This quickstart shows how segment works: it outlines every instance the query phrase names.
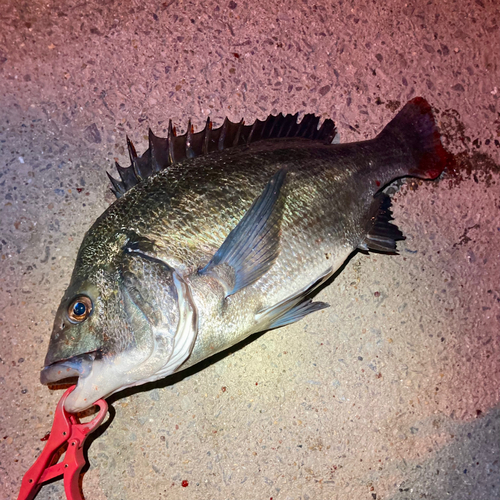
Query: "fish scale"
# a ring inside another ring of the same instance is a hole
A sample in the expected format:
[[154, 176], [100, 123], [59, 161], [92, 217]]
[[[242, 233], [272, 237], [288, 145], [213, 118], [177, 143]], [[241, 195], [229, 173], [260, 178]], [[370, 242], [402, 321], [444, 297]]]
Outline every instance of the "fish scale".
[[248, 126], [227, 121], [215, 130], [209, 121], [203, 130], [195, 134], [189, 124], [187, 133], [177, 137], [170, 122], [168, 138], [158, 138], [150, 132], [148, 149], [140, 158], [129, 140], [131, 167], [117, 167], [121, 180], [111, 179], [117, 200], [100, 216], [86, 234], [79, 251], [70, 285], [59, 306], [41, 380], [47, 384], [59, 382], [64, 375], [78, 376], [78, 385], [65, 402], [67, 411], [80, 411], [99, 399], [125, 388], [156, 380], [183, 369], [237, 343], [253, 333], [287, 325], [329, 305], [311, 300], [310, 295], [331, 277], [355, 249], [393, 253], [402, 234], [391, 221], [390, 198], [381, 190], [393, 180], [407, 175], [432, 180], [440, 175], [449, 158], [442, 146], [430, 106], [422, 97], [411, 100], [374, 140], [348, 144], [330, 144], [335, 134], [334, 123], [326, 119], [318, 130], [319, 118], [307, 114], [299, 124], [296, 116], [273, 116]]

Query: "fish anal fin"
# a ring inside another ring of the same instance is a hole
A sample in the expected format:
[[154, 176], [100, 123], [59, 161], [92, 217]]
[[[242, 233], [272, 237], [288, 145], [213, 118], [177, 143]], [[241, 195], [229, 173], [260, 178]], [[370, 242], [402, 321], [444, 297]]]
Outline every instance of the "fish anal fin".
[[268, 271], [275, 261], [279, 253], [281, 224], [284, 205], [284, 198], [281, 194], [281, 189], [285, 181], [287, 170], [282, 168], [275, 174], [238, 224], [230, 233], [210, 261], [198, 274], [212, 275], [218, 278], [226, 290], [226, 296], [233, 294], [255, 282]]
[[375, 196], [370, 212], [370, 218], [367, 227], [367, 233], [365, 238], [358, 246], [359, 249], [376, 251], [386, 253], [397, 253], [396, 246], [396, 242], [405, 239], [405, 237], [396, 225], [389, 222], [393, 220], [390, 208], [391, 204], [391, 200], [389, 196], [383, 193], [380, 193]]
[[271, 307], [260, 311], [256, 316], [256, 320], [261, 330], [276, 328], [296, 322], [313, 312], [330, 306], [323, 302], [313, 302], [308, 297], [312, 292], [326, 281], [333, 274], [333, 268], [330, 267], [320, 276], [301, 290]]

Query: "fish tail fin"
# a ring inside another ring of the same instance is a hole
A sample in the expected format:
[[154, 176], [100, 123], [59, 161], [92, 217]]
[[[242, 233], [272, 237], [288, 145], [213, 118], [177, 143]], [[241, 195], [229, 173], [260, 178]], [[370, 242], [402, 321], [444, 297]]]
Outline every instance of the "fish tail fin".
[[436, 179], [451, 161], [451, 156], [443, 147], [431, 107], [423, 97], [416, 97], [407, 103], [389, 124], [383, 130], [379, 135], [381, 139], [392, 142], [396, 140], [399, 148], [406, 146], [414, 162], [406, 167], [405, 175], [426, 179]]

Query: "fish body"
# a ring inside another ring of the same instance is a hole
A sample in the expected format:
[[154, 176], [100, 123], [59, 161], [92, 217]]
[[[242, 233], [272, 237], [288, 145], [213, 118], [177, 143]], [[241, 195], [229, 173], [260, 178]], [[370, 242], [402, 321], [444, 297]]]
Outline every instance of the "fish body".
[[159, 379], [196, 363], [239, 342], [251, 334], [289, 324], [328, 305], [310, 300], [309, 295], [332, 275], [356, 249], [395, 252], [395, 242], [403, 236], [390, 221], [389, 198], [380, 190], [395, 179], [409, 175], [431, 180], [441, 173], [448, 157], [441, 144], [430, 107], [421, 97], [409, 102], [375, 139], [351, 144], [330, 144], [334, 124], [324, 133], [314, 130], [307, 139], [297, 131], [286, 134], [261, 133], [262, 139], [254, 142], [247, 136], [241, 145], [241, 134], [252, 135], [252, 130], [232, 127], [235, 146], [198, 155], [189, 153], [202, 147], [203, 137], [188, 131], [185, 137], [185, 159], [173, 163], [175, 140], [163, 143], [152, 141], [142, 164], [130, 144], [134, 180], [119, 166], [122, 182], [112, 181], [118, 199], [100, 216], [82, 240], [70, 284], [59, 306], [41, 380], [50, 385], [68, 376], [79, 376], [78, 386], [65, 402], [67, 411], [78, 411], [121, 389]]

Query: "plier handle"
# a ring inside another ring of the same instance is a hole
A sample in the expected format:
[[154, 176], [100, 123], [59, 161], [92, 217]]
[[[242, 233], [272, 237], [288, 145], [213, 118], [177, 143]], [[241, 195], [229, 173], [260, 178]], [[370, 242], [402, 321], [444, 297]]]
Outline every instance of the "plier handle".
[[[96, 429], [105, 418], [108, 408], [106, 401], [101, 399], [94, 404], [100, 407], [98, 413], [89, 423], [80, 423], [75, 415], [68, 413], [64, 408], [64, 402], [76, 386], [72, 386], [64, 393], [57, 406], [51, 432], [47, 442], [41, 454], [23, 478], [18, 500], [33, 500], [44, 483], [61, 475], [64, 475], [64, 488], [68, 500], [83, 500], [79, 483], [79, 478], [81, 470], [86, 463], [83, 452], [84, 443], [88, 435]], [[67, 443], [68, 444], [64, 459], [58, 463], [53, 464], [60, 456], [62, 447]]]

